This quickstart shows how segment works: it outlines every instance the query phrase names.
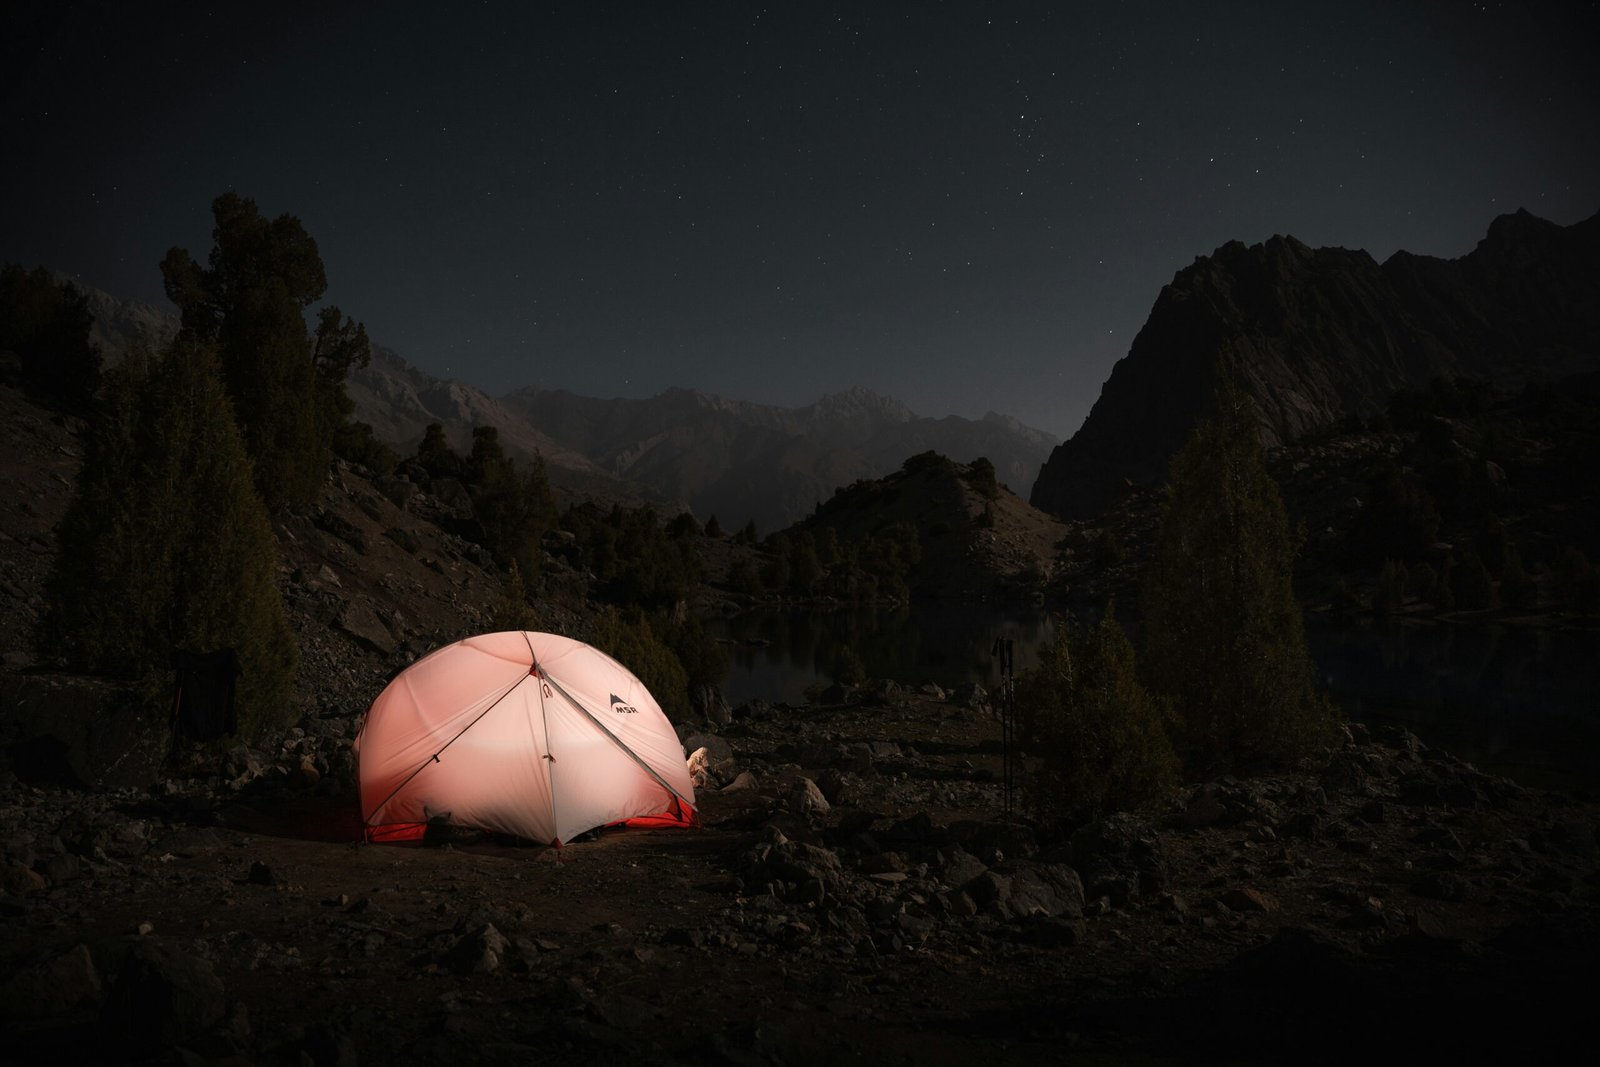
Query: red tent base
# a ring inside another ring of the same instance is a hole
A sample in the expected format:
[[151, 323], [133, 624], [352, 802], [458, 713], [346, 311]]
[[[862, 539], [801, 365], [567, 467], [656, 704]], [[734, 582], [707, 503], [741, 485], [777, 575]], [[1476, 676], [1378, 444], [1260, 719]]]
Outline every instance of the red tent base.
[[699, 825], [698, 814], [696, 810], [680, 802], [678, 798], [674, 797], [668, 811], [654, 815], [638, 816], [607, 825], [633, 828], [691, 827]]
[[[608, 824], [604, 828], [621, 827], [638, 829], [698, 827], [699, 823], [698, 812], [674, 797], [668, 810], [658, 814], [638, 816]], [[420, 822], [388, 824], [364, 827], [366, 841], [370, 843], [405, 843], [423, 841], [428, 824]], [[562, 842], [551, 842], [558, 848], [562, 847]]]

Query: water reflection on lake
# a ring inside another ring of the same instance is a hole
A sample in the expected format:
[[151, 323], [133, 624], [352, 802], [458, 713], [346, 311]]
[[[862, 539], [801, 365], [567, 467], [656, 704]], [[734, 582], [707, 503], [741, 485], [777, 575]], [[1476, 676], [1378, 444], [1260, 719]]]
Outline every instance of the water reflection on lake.
[[[1430, 743], [1443, 746], [1487, 769], [1537, 785], [1600, 787], [1600, 632], [1384, 621], [1363, 623], [1310, 615], [1306, 633], [1323, 682], [1354, 720], [1402, 722]], [[929, 602], [895, 609], [849, 608], [749, 613], [708, 623], [714, 635], [727, 639], [730, 667], [725, 693], [734, 706], [751, 699], [803, 704], [807, 687], [832, 681], [842, 649], [851, 649], [871, 676], [915, 684], [930, 680], [948, 687], [972, 680], [992, 689], [998, 677], [991, 651], [996, 636], [1015, 641], [1017, 672], [1032, 669], [1055, 630], [1049, 613], [1024, 607]]]
[[991, 647], [1001, 635], [1014, 641], [1016, 671], [1037, 667], [1039, 648], [1050, 640], [1053, 630], [1049, 614], [1034, 609], [932, 602], [892, 609], [854, 607], [749, 613], [708, 623], [713, 635], [729, 639], [729, 676], [724, 693], [734, 706], [756, 697], [770, 702], [805, 703], [807, 687], [832, 681], [842, 651], [847, 648], [862, 660], [869, 676], [913, 685], [929, 681], [948, 687], [974, 680], [991, 689], [998, 678]]
[[1486, 768], [1537, 785], [1600, 787], [1600, 632], [1383, 620], [1363, 624], [1311, 615], [1307, 620], [1308, 641], [1325, 684], [1355, 720], [1403, 722], [1420, 736]]

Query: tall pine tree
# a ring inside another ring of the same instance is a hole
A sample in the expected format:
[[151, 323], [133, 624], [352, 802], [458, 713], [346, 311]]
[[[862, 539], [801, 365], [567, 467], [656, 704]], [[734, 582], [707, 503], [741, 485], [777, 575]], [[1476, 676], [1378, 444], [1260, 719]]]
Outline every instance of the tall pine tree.
[[164, 690], [173, 651], [234, 648], [243, 673], [238, 692], [240, 731], [247, 736], [287, 722], [297, 650], [275, 583], [276, 543], [266, 511], [252, 483], [251, 469], [210, 347], [180, 338], [164, 357], [134, 354], [108, 373], [101, 412], [95, 421], [73, 504], [61, 524], [42, 644], [82, 666], [141, 678], [153, 698]]
[[1336, 720], [1330, 703], [1315, 689], [1301, 612], [1290, 582], [1296, 544], [1279, 491], [1264, 466], [1253, 402], [1239, 387], [1225, 380], [1217, 387], [1210, 412], [1173, 459], [1160, 531], [1144, 582], [1145, 670], [1151, 689], [1171, 702], [1177, 719], [1180, 752], [1190, 774], [1205, 777], [1285, 763], [1326, 741]]
[[369, 347], [364, 329], [330, 306], [321, 310], [314, 344], [305, 322], [305, 312], [327, 289], [326, 275], [316, 244], [293, 215], [264, 218], [253, 201], [229, 192], [213, 201], [214, 246], [203, 268], [183, 248], [171, 248], [161, 264], [166, 291], [182, 313], [182, 337], [215, 346], [261, 494], [270, 509], [301, 506], [312, 501], [324, 477], [333, 432], [349, 413], [342, 382], [349, 369], [367, 362]]

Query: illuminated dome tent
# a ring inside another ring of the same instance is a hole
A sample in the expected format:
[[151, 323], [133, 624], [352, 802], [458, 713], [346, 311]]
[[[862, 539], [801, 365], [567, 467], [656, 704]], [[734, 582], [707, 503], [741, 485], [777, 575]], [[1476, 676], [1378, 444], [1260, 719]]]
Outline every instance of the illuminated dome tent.
[[694, 795], [682, 747], [671, 724], [643, 683], [611, 657], [581, 642], [548, 633], [508, 631], [469, 638], [435, 651], [398, 674], [372, 704], [356, 742], [363, 820], [368, 841], [419, 840], [431, 819], [559, 845], [588, 830], [616, 823], [653, 826], [686, 825], [694, 819]]

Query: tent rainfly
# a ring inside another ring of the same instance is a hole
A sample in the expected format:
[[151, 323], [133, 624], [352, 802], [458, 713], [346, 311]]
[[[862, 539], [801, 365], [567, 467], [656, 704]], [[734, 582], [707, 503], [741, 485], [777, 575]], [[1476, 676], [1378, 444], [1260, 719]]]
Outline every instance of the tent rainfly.
[[469, 638], [435, 651], [399, 673], [371, 705], [356, 742], [363, 820], [368, 841], [419, 840], [432, 819], [559, 845], [588, 830], [611, 824], [658, 826], [687, 825], [694, 820], [694, 795], [681, 742], [645, 684], [612, 658], [582, 642], [549, 633], [510, 631]]

